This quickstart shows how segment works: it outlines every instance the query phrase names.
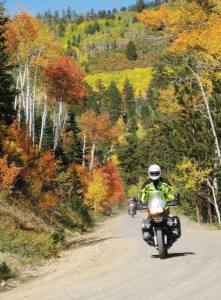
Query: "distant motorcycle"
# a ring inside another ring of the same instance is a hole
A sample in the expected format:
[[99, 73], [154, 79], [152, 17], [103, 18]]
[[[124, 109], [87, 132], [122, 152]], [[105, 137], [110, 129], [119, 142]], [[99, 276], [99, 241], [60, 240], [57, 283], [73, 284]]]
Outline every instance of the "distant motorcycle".
[[147, 218], [143, 220], [142, 227], [142, 231], [144, 240], [151, 246], [153, 246], [158, 250], [160, 258], [163, 259], [168, 255], [168, 250], [177, 240], [181, 235], [180, 220], [178, 216], [169, 216], [170, 212], [168, 206], [176, 206], [180, 204], [178, 200], [179, 194], [176, 194], [176, 198], [171, 201], [166, 203], [164, 198], [164, 194], [160, 191], [153, 191], [150, 192], [148, 205], [146, 206], [139, 204], [138, 209], [147, 209], [148, 214]]
[[128, 212], [129, 214], [133, 219], [134, 215], [136, 215], [136, 204], [132, 199], [129, 204]]

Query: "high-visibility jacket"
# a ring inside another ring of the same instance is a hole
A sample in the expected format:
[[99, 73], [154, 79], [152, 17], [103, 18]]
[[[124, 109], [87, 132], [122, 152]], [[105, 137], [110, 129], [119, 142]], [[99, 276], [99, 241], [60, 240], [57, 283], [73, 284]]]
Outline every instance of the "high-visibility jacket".
[[151, 191], [158, 190], [163, 192], [164, 193], [165, 201], [170, 201], [174, 199], [174, 192], [172, 187], [167, 179], [161, 178], [155, 181], [148, 179], [143, 185], [143, 186], [141, 190], [141, 202], [145, 204], [148, 204], [149, 196], [149, 192]]

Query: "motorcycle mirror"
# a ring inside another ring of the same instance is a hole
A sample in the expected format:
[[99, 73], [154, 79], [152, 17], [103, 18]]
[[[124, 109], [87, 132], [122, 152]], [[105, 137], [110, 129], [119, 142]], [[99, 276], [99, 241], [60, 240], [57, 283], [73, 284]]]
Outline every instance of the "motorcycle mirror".
[[176, 199], [173, 200], [168, 202], [167, 201], [167, 206], [179, 206], [180, 204], [178, 200]]
[[180, 193], [176, 192], [175, 195], [174, 195], [176, 200], [179, 201], [180, 199]]
[[148, 206], [140, 203], [138, 203], [136, 209], [139, 210], [147, 209]]

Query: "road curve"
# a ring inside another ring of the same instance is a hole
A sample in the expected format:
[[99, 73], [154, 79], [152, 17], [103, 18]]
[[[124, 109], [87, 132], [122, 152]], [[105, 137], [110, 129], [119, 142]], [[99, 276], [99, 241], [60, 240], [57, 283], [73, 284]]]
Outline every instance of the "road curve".
[[140, 226], [144, 216], [144, 212], [139, 212], [133, 219], [126, 213], [108, 220], [100, 224], [94, 232], [83, 236], [80, 245], [64, 252], [61, 258], [53, 261], [40, 270], [36, 278], [18, 286], [11, 290], [0, 294], [1, 300], [75, 300], [99, 300], [120, 300], [124, 299], [131, 300], [203, 300], [221, 300], [221, 233], [217, 230], [211, 229], [189, 221], [185, 218], [181, 218], [182, 226], [182, 236], [169, 251], [168, 259], [159, 259], [156, 249], [150, 247], [142, 240]]

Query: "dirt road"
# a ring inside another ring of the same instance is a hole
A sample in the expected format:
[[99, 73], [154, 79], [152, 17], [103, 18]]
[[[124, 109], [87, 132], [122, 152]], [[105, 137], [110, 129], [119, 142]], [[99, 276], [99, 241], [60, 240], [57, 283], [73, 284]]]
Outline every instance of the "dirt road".
[[208, 229], [198, 224], [189, 222], [186, 218], [182, 218], [182, 236], [169, 251], [169, 257], [164, 260], [159, 259], [156, 249], [150, 247], [142, 240], [140, 227], [143, 217], [143, 212], [139, 212], [133, 219], [126, 214], [115, 217], [99, 225], [95, 231], [82, 238], [81, 245], [64, 252], [61, 258], [52, 261], [48, 266], [36, 271], [37, 278], [20, 285], [10, 291], [0, 294], [0, 300], [19, 300], [23, 299], [34, 300], [99, 300], [120, 300], [124, 299], [131, 300], [200, 300], [221, 300], [221, 236], [219, 231]]

